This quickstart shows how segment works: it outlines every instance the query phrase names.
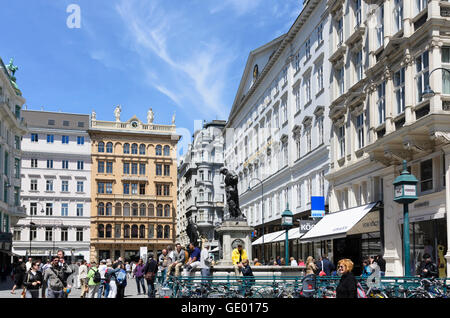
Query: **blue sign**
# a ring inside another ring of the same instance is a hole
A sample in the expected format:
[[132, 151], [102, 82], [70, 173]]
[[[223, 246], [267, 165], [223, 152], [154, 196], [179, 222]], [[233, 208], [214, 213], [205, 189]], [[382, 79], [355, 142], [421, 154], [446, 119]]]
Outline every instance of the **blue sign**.
[[311, 199], [311, 217], [316, 218], [323, 218], [325, 215], [325, 198], [322, 196], [312, 196]]

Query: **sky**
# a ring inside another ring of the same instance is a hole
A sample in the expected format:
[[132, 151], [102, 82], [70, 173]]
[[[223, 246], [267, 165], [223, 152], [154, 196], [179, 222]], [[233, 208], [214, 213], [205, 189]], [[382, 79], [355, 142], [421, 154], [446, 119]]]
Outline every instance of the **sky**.
[[[0, 8], [0, 23], [2, 34], [0, 45], [0, 56], [7, 65], [11, 57], [19, 68], [16, 73], [17, 83], [26, 101], [27, 109], [90, 114], [94, 109], [98, 120], [114, 120], [113, 110], [116, 105], [122, 105], [121, 121], [126, 121], [134, 115], [146, 122], [148, 108], [153, 108], [156, 124], [171, 124], [172, 115], [176, 112], [176, 125], [192, 135], [195, 121], [227, 119], [249, 54], [253, 50], [287, 32], [300, 12], [303, 0], [2, 0]], [[80, 28], [68, 28], [67, 20], [73, 22], [73, 10], [67, 11], [73, 3], [80, 8]]]

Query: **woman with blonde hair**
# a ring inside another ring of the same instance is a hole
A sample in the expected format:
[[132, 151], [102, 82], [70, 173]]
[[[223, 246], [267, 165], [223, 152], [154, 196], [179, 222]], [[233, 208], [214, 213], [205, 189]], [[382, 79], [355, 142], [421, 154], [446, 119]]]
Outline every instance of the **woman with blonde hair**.
[[308, 256], [306, 263], [306, 275], [312, 274], [316, 274], [317, 270], [317, 267], [312, 256]]
[[338, 262], [337, 271], [341, 278], [339, 284], [336, 289], [336, 298], [358, 298], [357, 293], [357, 281], [355, 277], [352, 273], [353, 268], [354, 264], [350, 259], [343, 259]]

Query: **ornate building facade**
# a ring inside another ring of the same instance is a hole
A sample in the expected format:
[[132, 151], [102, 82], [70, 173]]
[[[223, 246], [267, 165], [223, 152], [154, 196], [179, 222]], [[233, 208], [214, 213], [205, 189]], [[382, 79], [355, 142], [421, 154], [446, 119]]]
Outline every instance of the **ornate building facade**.
[[153, 112], [149, 110], [147, 124], [134, 117], [125, 122], [120, 121], [120, 106], [115, 109], [115, 121], [99, 121], [93, 112], [89, 132], [92, 142], [92, 175], [91, 244], [90, 259], [94, 260], [123, 257], [128, 260], [136, 260], [140, 255], [140, 249], [144, 247], [156, 254], [168, 245], [175, 243], [176, 219], [176, 209], [177, 171], [176, 150], [179, 137], [175, 132], [175, 120], [172, 118], [172, 125], [159, 125], [153, 123]]

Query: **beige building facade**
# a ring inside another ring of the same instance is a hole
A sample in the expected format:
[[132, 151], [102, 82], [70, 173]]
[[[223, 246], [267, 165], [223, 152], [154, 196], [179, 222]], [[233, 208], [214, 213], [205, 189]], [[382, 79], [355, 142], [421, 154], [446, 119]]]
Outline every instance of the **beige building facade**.
[[175, 134], [175, 124], [173, 119], [172, 125], [153, 125], [153, 113], [149, 114], [148, 122], [144, 123], [135, 117], [125, 122], [120, 122], [120, 108], [116, 108], [115, 115], [117, 121], [98, 121], [94, 112], [91, 117], [90, 137], [92, 141], [92, 181], [91, 238], [90, 257], [91, 261], [96, 260], [122, 257], [126, 260], [136, 260], [143, 255], [139, 252], [143, 248], [155, 254], [175, 242], [175, 232], [177, 183], [177, 171], [176, 152], [179, 136]]

